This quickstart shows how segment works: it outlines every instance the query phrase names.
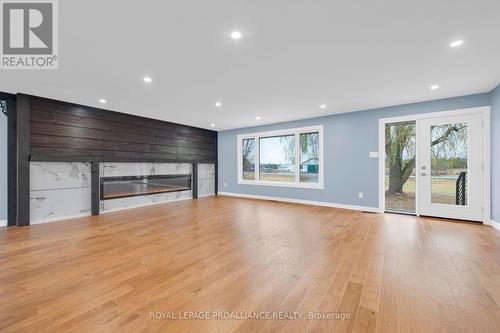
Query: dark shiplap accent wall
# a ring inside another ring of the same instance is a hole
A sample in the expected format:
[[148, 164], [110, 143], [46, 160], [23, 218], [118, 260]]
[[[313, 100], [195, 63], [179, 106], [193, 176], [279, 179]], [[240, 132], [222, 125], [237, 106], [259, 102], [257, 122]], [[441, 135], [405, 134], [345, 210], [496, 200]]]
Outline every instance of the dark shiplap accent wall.
[[31, 97], [30, 134], [31, 160], [39, 161], [128, 162], [216, 162], [216, 146], [217, 132], [178, 124], [68, 103], [56, 101], [35, 97]]

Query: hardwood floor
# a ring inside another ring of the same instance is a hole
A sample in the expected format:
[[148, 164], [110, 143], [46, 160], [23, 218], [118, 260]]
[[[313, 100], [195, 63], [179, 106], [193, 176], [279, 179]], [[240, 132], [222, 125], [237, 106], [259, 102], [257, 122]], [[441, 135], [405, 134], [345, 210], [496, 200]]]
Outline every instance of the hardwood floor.
[[[489, 226], [386, 214], [373, 214], [320, 207], [223, 197], [173, 203], [23, 228], [0, 228], [0, 331], [48, 331], [135, 332], [139, 331], [242, 332], [328, 332], [428, 332], [432, 331], [463, 332], [500, 332], [500, 233]], [[181, 316], [186, 311], [206, 311], [220, 315], [248, 313], [278, 315], [302, 314], [306, 319], [272, 320], [209, 319], [199, 320], [151, 318], [151, 312], [156, 316]], [[309, 312], [326, 314], [336, 312], [352, 316], [345, 320], [308, 320]]]

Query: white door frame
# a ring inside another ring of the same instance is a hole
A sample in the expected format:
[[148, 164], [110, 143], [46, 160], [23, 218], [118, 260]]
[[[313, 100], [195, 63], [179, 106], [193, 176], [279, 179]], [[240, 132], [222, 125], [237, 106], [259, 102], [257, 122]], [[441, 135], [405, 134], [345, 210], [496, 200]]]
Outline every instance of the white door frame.
[[[491, 142], [490, 135], [490, 106], [478, 107], [445, 111], [386, 118], [379, 119], [379, 209], [380, 213], [385, 211], [385, 188], [384, 184], [385, 176], [385, 125], [389, 123], [405, 122], [416, 121], [420, 119], [429, 118], [445, 117], [462, 115], [481, 114], [483, 118], [483, 162], [484, 166], [483, 181], [483, 218], [482, 220], [484, 224], [490, 224], [491, 185], [490, 178], [490, 169], [491, 165], [490, 160], [490, 146]], [[416, 185], [416, 215], [419, 216], [418, 189]], [[420, 173], [416, 171], [416, 182], [419, 183]], [[419, 154], [416, 155], [416, 166], [419, 166]], [[420, 132], [419, 124], [417, 121], [416, 129], [416, 133]], [[419, 152], [419, 140], [417, 140], [416, 152]]]

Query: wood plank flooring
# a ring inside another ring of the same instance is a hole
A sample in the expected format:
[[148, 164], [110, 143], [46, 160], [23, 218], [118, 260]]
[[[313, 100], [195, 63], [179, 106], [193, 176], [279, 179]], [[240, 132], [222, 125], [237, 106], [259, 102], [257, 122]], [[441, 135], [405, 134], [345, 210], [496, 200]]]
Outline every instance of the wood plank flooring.
[[[500, 332], [500, 233], [489, 226], [388, 214], [374, 214], [312, 206], [225, 197], [221, 196], [190, 201], [184, 201], [29, 227], [0, 229], [0, 331], [105, 332], [171, 331], [177, 332]], [[308, 319], [310, 312], [323, 315], [343, 313], [351, 319]], [[210, 312], [210, 319], [185, 320], [196, 311]], [[261, 319], [223, 319], [229, 314], [247, 318], [252, 314], [261, 314]], [[272, 316], [293, 314], [303, 317], [280, 319]]]

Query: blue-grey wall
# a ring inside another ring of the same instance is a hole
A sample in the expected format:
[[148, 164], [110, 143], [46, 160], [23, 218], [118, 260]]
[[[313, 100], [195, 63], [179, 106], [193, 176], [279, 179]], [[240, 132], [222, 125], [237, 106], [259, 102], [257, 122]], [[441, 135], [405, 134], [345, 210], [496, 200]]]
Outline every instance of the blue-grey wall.
[[492, 188], [491, 192], [492, 196], [492, 212], [491, 219], [497, 222], [500, 222], [500, 84], [491, 93], [491, 135], [492, 151], [491, 158], [492, 164], [491, 168], [492, 172], [492, 177], [491, 182]]
[[[457, 109], [490, 105], [490, 93], [481, 94], [375, 109], [334, 115], [297, 121], [219, 132], [219, 181], [218, 186], [220, 192], [228, 192], [324, 202], [378, 208], [378, 159], [369, 157], [369, 151], [378, 151], [378, 120], [382, 118]], [[273, 130], [308, 126], [324, 124], [324, 190], [306, 189], [252, 185], [237, 184], [237, 135], [241, 134]], [[364, 199], [358, 198], [358, 192], [364, 192]]]
[[0, 190], [0, 220], [7, 220], [7, 118], [4, 114], [0, 113]]

